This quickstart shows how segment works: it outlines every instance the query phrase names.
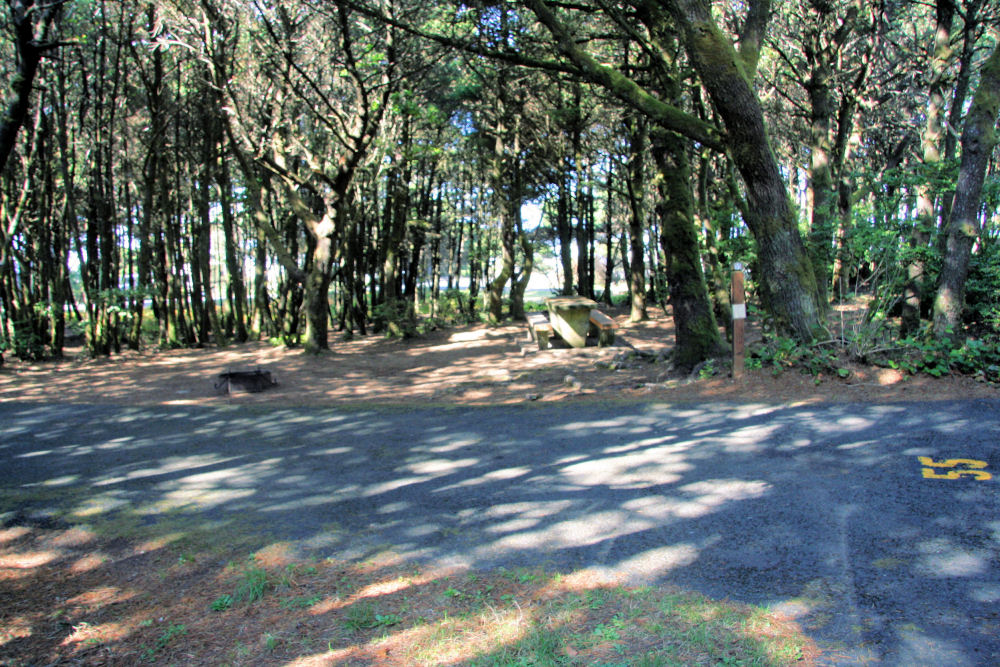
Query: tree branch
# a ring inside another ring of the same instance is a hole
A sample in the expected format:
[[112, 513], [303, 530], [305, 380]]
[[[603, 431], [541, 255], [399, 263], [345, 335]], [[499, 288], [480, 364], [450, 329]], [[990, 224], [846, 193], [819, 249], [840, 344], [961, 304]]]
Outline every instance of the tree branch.
[[739, 55], [746, 72], [747, 77], [751, 80], [755, 77], [762, 47], [771, 11], [771, 0], [751, 0], [744, 25], [739, 40]]
[[724, 144], [717, 128], [658, 99], [629, 78], [612, 68], [599, 63], [588, 53], [578, 47], [572, 35], [546, 4], [543, 0], [525, 0], [525, 4], [533, 11], [541, 23], [547, 27], [555, 39], [558, 47], [589, 81], [602, 86], [621, 99], [645, 114], [665, 128], [699, 142], [716, 150], [724, 151]]

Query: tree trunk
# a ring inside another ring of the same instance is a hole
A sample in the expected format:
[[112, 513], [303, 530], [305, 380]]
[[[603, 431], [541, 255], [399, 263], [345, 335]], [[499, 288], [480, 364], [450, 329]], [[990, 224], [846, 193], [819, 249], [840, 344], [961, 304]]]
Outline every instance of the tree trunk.
[[574, 273], [572, 253], [572, 227], [570, 222], [571, 210], [569, 179], [570, 171], [568, 160], [563, 158], [559, 172], [558, 194], [556, 214], [556, 225], [560, 251], [560, 258], [562, 270], [562, 284], [561, 293], [566, 296], [574, 294]]
[[681, 26], [686, 50], [724, 123], [733, 160], [747, 188], [747, 224], [758, 243], [759, 278], [760, 292], [764, 307], [775, 318], [777, 326], [805, 342], [826, 332], [813, 265], [805, 249], [783, 179], [770, 144], [761, 106], [743, 62], [730, 41], [723, 35], [713, 19], [710, 4], [705, 0], [669, 0], [665, 5]]
[[511, 291], [511, 317], [515, 320], [521, 320], [525, 318], [524, 295], [534, 267], [534, 249], [530, 237], [518, 226], [517, 234], [518, 238], [518, 244], [521, 249], [523, 256], [522, 268], [519, 276], [512, 280]]
[[965, 297], [965, 285], [968, 273], [971, 250], [979, 231], [980, 202], [986, 169], [997, 141], [996, 126], [1000, 109], [1000, 46], [994, 51], [982, 70], [980, 83], [965, 121], [961, 138], [962, 154], [951, 219], [948, 228], [946, 252], [934, 304], [934, 331], [938, 337], [959, 335], [959, 328]]
[[[215, 170], [219, 194], [225, 246], [224, 255], [229, 280], [230, 308], [232, 323], [232, 332], [236, 342], [241, 343], [248, 339], [246, 308], [247, 301], [246, 288], [242, 265], [239, 261], [235, 219], [233, 212], [232, 189], [230, 166], [221, 150]], [[220, 138], [219, 145], [221, 149], [223, 143]]]
[[[219, 319], [211, 284], [211, 261], [212, 257], [211, 244], [210, 192], [211, 192], [209, 169], [205, 168], [202, 172], [198, 185], [199, 226], [196, 235], [197, 256], [200, 275], [196, 272], [195, 277], [199, 279], [203, 294], [204, 321], [199, 322], [199, 327], [202, 331], [199, 336], [204, 342], [206, 328], [211, 331], [215, 345], [221, 345], [225, 339]], [[205, 164], [210, 164], [210, 160], [206, 159]], [[197, 294], [198, 288], [196, 283], [195, 288]]]
[[944, 111], [944, 78], [951, 56], [951, 29], [956, 9], [954, 0], [936, 0], [935, 48], [931, 64], [931, 77], [925, 127], [922, 138], [923, 164], [927, 171], [925, 175], [926, 181], [919, 186], [917, 200], [917, 217], [909, 240], [910, 258], [906, 267], [906, 279], [903, 292], [903, 306], [899, 335], [904, 336], [914, 333], [920, 325], [922, 298], [926, 290], [927, 275], [926, 254], [931, 242], [931, 237], [937, 226], [936, 192], [931, 181], [930, 170], [939, 163], [944, 133], [942, 118]]
[[[828, 290], [833, 259], [833, 243], [835, 212], [834, 181], [832, 163], [834, 159], [831, 138], [831, 130], [834, 113], [834, 103], [832, 89], [832, 64], [825, 58], [826, 54], [818, 43], [808, 50], [814, 54], [807, 92], [810, 103], [810, 146], [809, 185], [812, 200], [811, 223], [809, 233], [809, 252], [816, 275], [818, 298], [823, 305], [829, 302]], [[813, 35], [812, 40], [819, 42], [821, 35]], [[822, 22], [816, 32], [822, 30]]]
[[661, 225], [660, 240], [666, 265], [665, 269], [676, 332], [675, 363], [681, 368], [691, 368], [716, 352], [720, 343], [719, 334], [702, 268], [694, 214], [694, 205], [690, 184], [690, 165], [687, 153], [688, 141], [673, 133], [658, 131], [653, 134], [652, 152], [660, 171], [662, 196], [659, 203]]
[[581, 139], [577, 135], [574, 140], [577, 187], [576, 217], [577, 221], [576, 230], [577, 268], [577, 293], [588, 298], [593, 297], [593, 280], [590, 268], [590, 255], [592, 248], [592, 236], [590, 232], [588, 211], [589, 185], [589, 165], [585, 165], [582, 153]]
[[614, 267], [614, 241], [613, 226], [614, 218], [613, 214], [614, 208], [613, 188], [614, 174], [613, 163], [608, 168], [605, 191], [606, 195], [605, 208], [605, 272], [602, 301], [609, 306], [614, 305], [612, 291]]
[[629, 285], [631, 307], [630, 321], [636, 322], [648, 319], [646, 301], [644, 223], [645, 213], [645, 171], [644, 158], [648, 136], [647, 123], [642, 119], [635, 119], [629, 139], [630, 143], [628, 169], [626, 181], [630, 208], [629, 225], [630, 252], [629, 273]]
[[488, 299], [488, 315], [491, 326], [499, 324], [503, 318], [503, 293], [508, 280], [513, 276], [514, 270], [516, 238], [513, 219], [506, 210], [501, 215], [501, 223], [500, 234], [502, 259], [500, 270], [489, 286]]
[[303, 344], [305, 352], [309, 354], [318, 354], [329, 349], [328, 337], [329, 331], [329, 290], [331, 282], [331, 267], [333, 259], [331, 235], [319, 230], [315, 235], [315, 245], [312, 250], [312, 262], [304, 284], [304, 305], [306, 324]]

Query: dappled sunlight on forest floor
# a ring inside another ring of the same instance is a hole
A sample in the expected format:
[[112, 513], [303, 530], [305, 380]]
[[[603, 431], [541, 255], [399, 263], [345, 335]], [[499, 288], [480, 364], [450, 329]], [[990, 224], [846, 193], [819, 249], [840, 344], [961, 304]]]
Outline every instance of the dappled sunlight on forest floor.
[[[610, 347], [558, 348], [540, 351], [528, 339], [524, 323], [509, 323], [493, 328], [477, 325], [438, 330], [407, 340], [368, 336], [346, 341], [335, 331], [331, 336], [329, 353], [313, 356], [260, 341], [217, 348], [128, 352], [105, 359], [87, 359], [79, 349], [69, 351], [66, 360], [30, 363], [11, 360], [0, 371], [0, 400], [133, 404], [199, 404], [336, 405], [382, 403], [473, 404], [503, 404], [536, 401], [597, 400], [702, 400], [803, 402], [967, 398], [999, 396], [996, 387], [964, 377], [908, 377], [899, 371], [848, 363], [849, 378], [813, 376], [792, 370], [776, 374], [770, 369], [751, 371], [737, 381], [730, 378], [724, 359], [694, 375], [674, 370], [668, 360], [673, 340], [672, 320], [653, 308], [650, 321], [629, 323], [627, 310], [611, 311], [618, 326], [616, 344]], [[216, 388], [219, 372], [260, 369], [269, 371], [279, 384], [263, 393], [226, 393]], [[834, 311], [832, 326], [850, 322], [851, 307], [841, 306]]]

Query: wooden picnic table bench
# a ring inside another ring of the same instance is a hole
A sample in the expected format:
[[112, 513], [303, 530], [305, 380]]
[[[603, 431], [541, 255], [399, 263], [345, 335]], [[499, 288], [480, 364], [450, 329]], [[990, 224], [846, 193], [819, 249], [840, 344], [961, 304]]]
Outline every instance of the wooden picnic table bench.
[[598, 340], [598, 346], [603, 347], [613, 345], [615, 336], [615, 322], [611, 317], [596, 309], [590, 309], [589, 318], [591, 332], [597, 336]]
[[531, 312], [526, 315], [529, 331], [529, 338], [534, 339], [537, 343], [540, 350], [548, 349], [549, 344], [549, 340], [553, 333], [553, 327], [544, 313], [538, 312]]

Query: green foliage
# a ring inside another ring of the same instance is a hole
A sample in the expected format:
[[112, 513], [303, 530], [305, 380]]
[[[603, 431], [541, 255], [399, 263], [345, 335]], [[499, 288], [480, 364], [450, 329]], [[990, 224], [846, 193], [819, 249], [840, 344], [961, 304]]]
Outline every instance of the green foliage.
[[428, 302], [422, 302], [419, 314], [415, 312], [410, 301], [403, 299], [375, 306], [373, 317], [374, 327], [376, 331], [385, 333], [386, 337], [404, 339], [416, 337], [439, 328], [478, 322], [479, 318], [475, 311], [470, 311], [471, 303], [467, 292], [456, 289], [444, 290], [433, 305]]
[[995, 240], [985, 240], [981, 251], [971, 256], [970, 271], [966, 285], [966, 306], [965, 321], [977, 330], [1000, 334], [1000, 244]]
[[470, 315], [467, 310], [469, 299], [468, 293], [457, 289], [452, 289], [441, 292], [435, 305], [435, 324], [446, 326], [456, 324], [465, 324], [474, 322], [479, 319], [474, 315]]
[[387, 301], [374, 307], [373, 318], [376, 330], [384, 332], [387, 337], [408, 339], [417, 336], [419, 332], [418, 322], [409, 301], [402, 299], [396, 299]]
[[939, 377], [952, 373], [974, 376], [990, 382], [1000, 382], [1000, 335], [994, 334], [981, 338], [969, 338], [962, 340], [952, 337], [937, 338], [933, 336], [928, 326], [917, 335], [901, 339], [885, 349], [874, 359], [877, 363], [912, 374], [924, 374]]
[[772, 369], [773, 374], [777, 375], [786, 370], [796, 368], [802, 372], [817, 378], [822, 374], [834, 375], [846, 379], [850, 374], [850, 370], [843, 366], [840, 359], [843, 349], [842, 345], [827, 343], [803, 344], [789, 337], [772, 336], [750, 349], [747, 359], [747, 368], [754, 369], [767, 367]]
[[233, 602], [245, 602], [249, 604], [262, 599], [268, 591], [274, 587], [270, 577], [265, 569], [256, 565], [250, 565], [243, 572], [240, 580], [236, 587], [233, 597]]
[[770, 368], [775, 375], [792, 368], [817, 378], [822, 374], [846, 378], [852, 373], [843, 360], [852, 359], [900, 370], [912, 375], [921, 374], [939, 377], [952, 373], [974, 376], [988, 382], [1000, 382], [1000, 333], [990, 332], [981, 336], [964, 338], [952, 336], [940, 338], [934, 336], [928, 323], [918, 334], [901, 339], [893, 339], [888, 320], [876, 315], [845, 335], [842, 339], [815, 344], [802, 344], [788, 337], [772, 336], [750, 348], [746, 363], [748, 369]]
[[356, 631], [381, 627], [388, 627], [401, 623], [401, 617], [395, 614], [379, 614], [373, 604], [362, 601], [351, 606], [347, 611], [344, 624], [349, 630]]
[[215, 599], [210, 605], [210, 610], [219, 612], [228, 610], [233, 606], [234, 602], [233, 596], [226, 594]]
[[283, 609], [302, 609], [311, 607], [319, 603], [324, 598], [320, 595], [312, 595], [310, 596], [300, 597], [283, 600], [280, 604]]
[[168, 647], [167, 646], [177, 638], [187, 634], [187, 630], [185, 624], [172, 624], [158, 637], [153, 647], [143, 646], [142, 657], [146, 662], [155, 662], [158, 654]]
[[45, 358], [48, 353], [48, 346], [42, 336], [38, 334], [30, 321], [24, 320], [14, 323], [14, 332], [9, 338], [0, 331], [0, 353], [11, 351], [15, 357], [23, 361], [36, 361]]

